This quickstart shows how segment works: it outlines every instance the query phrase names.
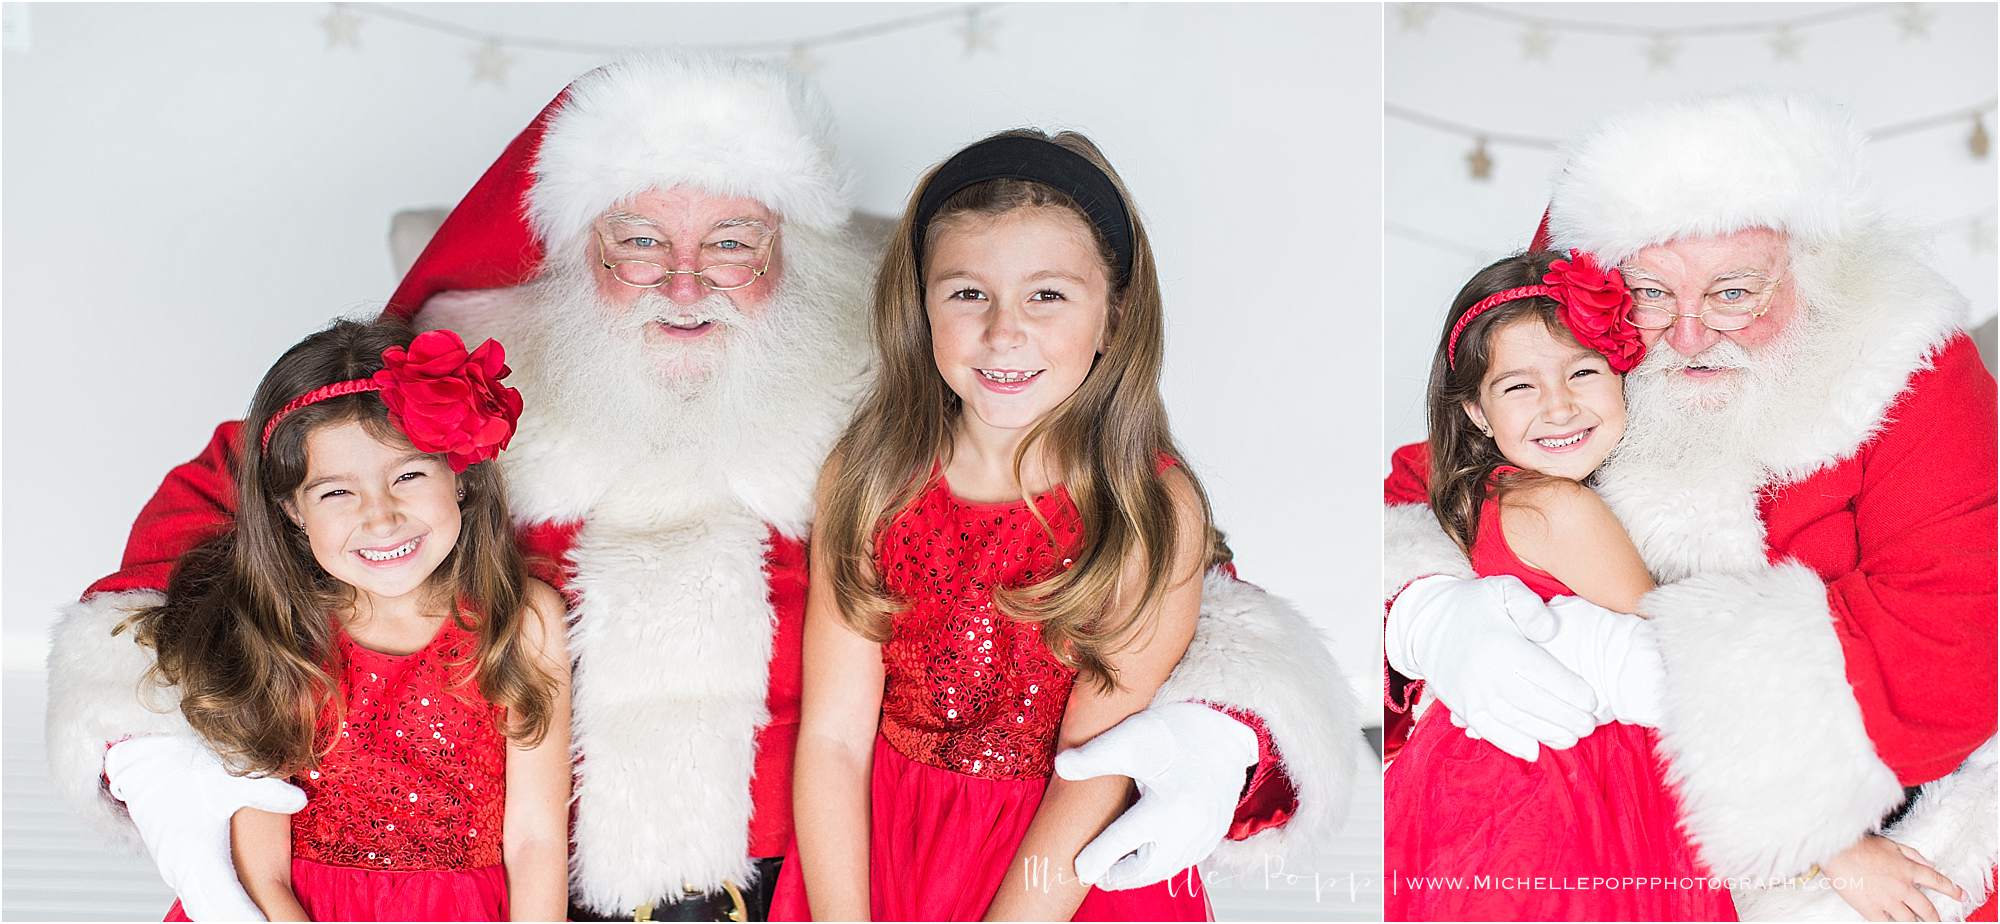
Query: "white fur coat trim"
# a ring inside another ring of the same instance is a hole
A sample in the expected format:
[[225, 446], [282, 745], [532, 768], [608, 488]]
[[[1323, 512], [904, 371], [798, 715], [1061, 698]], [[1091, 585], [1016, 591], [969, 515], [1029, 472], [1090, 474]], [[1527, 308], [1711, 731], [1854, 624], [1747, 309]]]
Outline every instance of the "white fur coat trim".
[[549, 125], [536, 157], [527, 213], [542, 242], [560, 246], [587, 228], [604, 210], [640, 192], [686, 185], [720, 195], [752, 198], [781, 213], [788, 222], [827, 230], [843, 223], [851, 211], [852, 179], [834, 156], [832, 109], [812, 84], [775, 63], [694, 55], [658, 53], [636, 56], [605, 66], [578, 79]]
[[1803, 309], [1824, 316], [1810, 355], [1813, 363], [1787, 393], [1783, 411], [1764, 418], [1774, 424], [1757, 443], [1757, 460], [1770, 474], [1770, 484], [1791, 483], [1853, 456], [1888, 423], [1890, 406], [1909, 388], [1911, 377], [1930, 368], [1934, 354], [1962, 331], [1970, 310], [1968, 299], [1928, 263], [1926, 249], [1918, 232], [1870, 221], [1839, 240], [1816, 249], [1793, 247], [1793, 275], [1801, 295], [1811, 300]]
[[1716, 874], [1762, 880], [1794, 876], [1852, 843], [1899, 803], [1903, 793], [1894, 773], [1877, 757], [1849, 683], [1822, 581], [1805, 567], [1787, 562], [1758, 572], [1699, 575], [1661, 587], [1641, 601], [1659, 641], [1670, 685], [1664, 702], [1659, 747], [1669, 762], [1668, 778], [1681, 798], [1684, 827]]
[[1323, 637], [1288, 601], [1214, 570], [1205, 578], [1200, 618], [1189, 649], [1153, 701], [1159, 703], [1197, 700], [1242, 708], [1256, 713], [1264, 722], [1298, 798], [1298, 810], [1286, 824], [1239, 841], [1226, 841], [1201, 865], [1208, 870], [1241, 874], [1264, 868], [1267, 858], [1283, 858], [1288, 850], [1326, 843], [1352, 799], [1354, 779], [1369, 753], [1362, 737], [1359, 711]]
[[1413, 580], [1429, 575], [1438, 574], [1469, 578], [1474, 576], [1467, 555], [1447, 536], [1426, 504], [1391, 504], [1384, 509], [1384, 537], [1383, 598], [1388, 600]]
[[53, 629], [48, 665], [49, 682], [45, 733], [51, 779], [59, 795], [98, 829], [128, 848], [140, 849], [140, 841], [121, 803], [104, 790], [101, 781], [106, 744], [126, 736], [158, 734], [193, 734], [179, 710], [178, 689], [147, 684], [141, 679], [153, 663], [152, 652], [136, 643], [130, 631], [113, 636], [112, 629], [139, 610], [165, 602], [163, 594], [151, 590], [100, 594], [63, 608]]
[[573, 746], [578, 753], [572, 882], [578, 900], [601, 911], [620, 912], [690, 886], [705, 891], [751, 880], [748, 844], [756, 734], [766, 721], [774, 618], [764, 563], [770, 528], [749, 513], [734, 512], [671, 522], [619, 522], [605, 515], [586, 522], [569, 554], [576, 573], [569, 587], [580, 595], [571, 630], [571, 655], [575, 660]]
[[1715, 236], [1755, 227], [1777, 228], [1810, 245], [1839, 235], [1868, 213], [1860, 160], [1864, 140], [1843, 111], [1823, 102], [1792, 96], [1752, 94], [1647, 106], [1606, 119], [1574, 147], [1554, 186], [1549, 217], [1553, 245], [1588, 250], [1613, 266], [1647, 246], [1678, 238]]
[[[1915, 850], [1966, 892], [1964, 901], [1925, 890], [1943, 921], [1960, 921], [1984, 903], [1994, 890], [1993, 871], [2000, 855], [2000, 776], [1996, 776], [1995, 740], [1990, 739], [1952, 774], [1923, 786], [1912, 810], [1882, 834]], [[1803, 921], [1860, 921], [1864, 919], [1832, 889], [1824, 874], [1801, 886], [1736, 890], [1735, 899], [1740, 920]]]

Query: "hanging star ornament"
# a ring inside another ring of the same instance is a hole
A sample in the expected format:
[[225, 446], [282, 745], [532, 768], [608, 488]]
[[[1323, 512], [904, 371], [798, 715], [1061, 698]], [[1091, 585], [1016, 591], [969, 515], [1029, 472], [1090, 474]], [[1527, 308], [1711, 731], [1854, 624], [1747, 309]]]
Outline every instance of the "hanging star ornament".
[[1903, 5], [1898, 9], [1897, 16], [1904, 40], [1917, 39], [1928, 39], [1930, 25], [1935, 13], [1921, 4], [1912, 3]]
[[1543, 24], [1536, 23], [1521, 35], [1522, 55], [1530, 60], [1549, 60], [1553, 37]]
[[1645, 52], [1650, 70], [1659, 71], [1671, 68], [1679, 49], [1676, 41], [1671, 35], [1658, 34], [1651, 39]]
[[474, 66], [473, 83], [490, 83], [496, 86], [504, 86], [511, 58], [497, 41], [489, 40], [470, 56]]
[[1433, 5], [1422, 3], [1403, 3], [1398, 5], [1397, 11], [1401, 30], [1405, 32], [1424, 32], [1436, 9]]
[[991, 33], [984, 19], [983, 10], [974, 7], [967, 10], [964, 24], [959, 29], [964, 42], [964, 52], [968, 57], [984, 50], [990, 51], [995, 49]]
[[1798, 61], [1802, 41], [1789, 25], [1781, 25], [1770, 35], [1769, 42], [1774, 58], [1786, 61]]
[[1483, 181], [1490, 178], [1493, 166], [1493, 160], [1487, 149], [1487, 143], [1484, 137], [1477, 138], [1475, 149], [1467, 155], [1466, 159], [1471, 177], [1475, 180]]
[[345, 4], [337, 3], [331, 5], [330, 13], [321, 20], [321, 24], [326, 33], [328, 50], [343, 46], [358, 48], [358, 32], [361, 19], [347, 8]]

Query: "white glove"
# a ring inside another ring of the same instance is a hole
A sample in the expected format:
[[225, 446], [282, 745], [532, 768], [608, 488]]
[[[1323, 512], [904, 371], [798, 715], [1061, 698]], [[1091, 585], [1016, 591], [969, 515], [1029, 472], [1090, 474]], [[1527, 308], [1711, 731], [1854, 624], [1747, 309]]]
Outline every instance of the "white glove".
[[1129, 776], [1137, 785], [1140, 798], [1076, 855], [1075, 866], [1079, 880], [1107, 890], [1135, 889], [1160, 882], [1206, 858], [1226, 835], [1241, 796], [1247, 770], [1258, 761], [1257, 734], [1237, 720], [1201, 703], [1180, 702], [1153, 707], [1133, 715], [1080, 746], [1058, 754], [1054, 771], [1064, 779], [1075, 781], [1110, 775]]
[[1541, 745], [1565, 750], [1596, 728], [1597, 697], [1588, 683], [1535, 643], [1554, 636], [1557, 622], [1545, 603], [1516, 577], [1500, 576], [1471, 580], [1432, 575], [1409, 584], [1393, 603], [1385, 627], [1385, 650], [1390, 666], [1411, 679], [1423, 679], [1469, 733], [1524, 761], [1536, 761]]
[[1600, 723], [1614, 721], [1657, 728], [1661, 718], [1665, 671], [1652, 625], [1641, 618], [1608, 610], [1580, 597], [1557, 597], [1549, 605], [1557, 620], [1557, 632], [1541, 646], [1591, 685], [1600, 705], [1595, 712]]
[[246, 807], [287, 814], [300, 810], [307, 802], [303, 791], [281, 779], [230, 776], [222, 762], [202, 741], [191, 736], [159, 735], [129, 739], [112, 747], [104, 760], [112, 794], [123, 801], [164, 881], [178, 896], [187, 915], [194, 920], [266, 920], [238, 882], [231, 854], [231, 821], [236, 811]]

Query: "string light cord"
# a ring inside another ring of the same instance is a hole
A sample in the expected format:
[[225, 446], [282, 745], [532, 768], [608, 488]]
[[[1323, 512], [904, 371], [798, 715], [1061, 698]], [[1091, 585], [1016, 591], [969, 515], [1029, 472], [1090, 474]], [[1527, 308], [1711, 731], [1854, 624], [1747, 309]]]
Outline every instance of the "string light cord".
[[[1394, 104], [1385, 104], [1383, 113], [1390, 118], [1471, 139], [1484, 139], [1487, 143], [1545, 150], [1558, 150], [1563, 142], [1556, 138], [1492, 131]], [[1927, 116], [1884, 125], [1865, 133], [1871, 139], [1882, 139], [1900, 136], [1986, 114], [2000, 108], [2000, 97], [1994, 97], [1972, 107], [1963, 107]]]
[[475, 42], [496, 44], [504, 47], [603, 56], [611, 56], [665, 48], [755, 56], [791, 53], [802, 48], [816, 48], [874, 38], [944, 22], [959, 21], [995, 10], [1003, 4], [982, 4], [936, 9], [787, 40], [746, 42], [676, 43], [646, 45], [598, 43], [502, 33], [474, 28], [387, 4], [340, 4], [334, 6], [361, 15], [386, 19]]

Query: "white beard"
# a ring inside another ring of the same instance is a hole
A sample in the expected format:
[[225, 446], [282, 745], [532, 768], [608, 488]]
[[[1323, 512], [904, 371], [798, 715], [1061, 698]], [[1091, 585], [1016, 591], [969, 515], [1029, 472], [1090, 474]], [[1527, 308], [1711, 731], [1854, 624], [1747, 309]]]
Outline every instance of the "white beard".
[[[674, 519], [717, 508], [745, 508], [790, 535], [804, 531], [817, 472], [872, 373], [865, 342], [865, 259], [841, 236], [792, 228], [780, 283], [754, 316], [738, 311], [721, 292], [686, 308], [653, 294], [626, 310], [606, 305], [581, 262], [563, 261], [517, 291], [504, 309], [482, 301], [463, 309], [435, 298], [421, 317], [426, 326], [451, 326], [473, 343], [480, 335], [501, 338], [526, 405], [511, 448], [500, 456], [516, 518], [528, 522], [610, 517], [623, 521]], [[662, 315], [712, 318], [716, 328], [700, 339], [648, 345], [641, 328]]]
[[[1758, 493], [1772, 476], [1763, 448], [1786, 430], [1780, 417], [1799, 406], [1795, 398], [1815, 367], [1809, 345], [1816, 342], [1811, 312], [1800, 310], [1781, 334], [1752, 352], [1725, 338], [1695, 357], [1681, 356], [1661, 338], [1625, 380], [1628, 422], [1624, 437], [1595, 477], [1601, 494], [1618, 514], [1657, 577], [1668, 582], [1702, 571], [1739, 570], [1764, 565], [1764, 533], [1757, 509]], [[1735, 370], [1718, 381], [1692, 380], [1678, 371], [1692, 364]]]

